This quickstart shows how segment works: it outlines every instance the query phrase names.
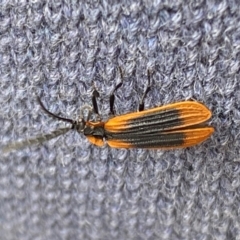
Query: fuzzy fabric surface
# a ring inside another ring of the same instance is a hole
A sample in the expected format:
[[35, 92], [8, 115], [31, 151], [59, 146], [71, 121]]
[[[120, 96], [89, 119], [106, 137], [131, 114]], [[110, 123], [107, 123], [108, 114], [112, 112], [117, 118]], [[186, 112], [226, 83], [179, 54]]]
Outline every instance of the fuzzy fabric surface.
[[36, 99], [37, 94], [49, 110], [64, 117], [77, 119], [81, 106], [92, 105], [91, 98], [94, 87], [99, 91], [99, 111], [104, 120], [109, 117], [109, 97], [114, 87], [121, 81], [118, 66], [123, 70], [123, 86], [116, 91], [115, 108], [117, 115], [137, 110], [140, 99], [147, 85], [147, 70], [151, 71], [151, 89], [146, 98], [145, 109], [182, 100], [193, 99], [203, 103], [212, 111], [213, 115], [209, 124], [215, 127], [215, 133], [204, 143], [190, 148], [175, 150], [116, 149], [105, 146], [101, 148], [93, 145], [81, 134], [71, 131], [52, 140], [5, 153], [0, 149], [0, 238], [5, 240], [88, 239], [111, 240], [140, 239], [184, 239], [240, 239], [240, 33], [240, 5], [238, 0], [196, 0], [112, 1], [108, 0], [94, 1], [41, 1], [20, 1], [2, 0], [0, 4], [0, 127], [1, 148], [12, 142], [32, 138], [40, 134], [47, 134], [68, 124], [50, 117], [43, 112]]

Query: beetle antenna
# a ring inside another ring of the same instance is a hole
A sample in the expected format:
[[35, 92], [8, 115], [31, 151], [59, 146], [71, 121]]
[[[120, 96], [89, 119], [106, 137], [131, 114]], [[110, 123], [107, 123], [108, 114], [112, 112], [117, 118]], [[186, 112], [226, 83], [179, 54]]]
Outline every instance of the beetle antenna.
[[63, 121], [68, 122], [74, 125], [75, 123], [75, 121], [71, 119], [61, 117], [57, 115], [56, 115], [48, 110], [47, 109], [42, 102], [39, 96], [38, 95], [37, 99], [40, 105], [45, 112], [49, 115], [53, 117]]
[[2, 149], [4, 153], [7, 153], [13, 150], [18, 150], [26, 147], [31, 146], [35, 144], [43, 143], [44, 142], [52, 139], [64, 134], [70, 130], [72, 129], [68, 127], [69, 128], [61, 128], [54, 131], [48, 134], [39, 135], [34, 138], [29, 139], [21, 141], [11, 143], [3, 147], [3, 149]]

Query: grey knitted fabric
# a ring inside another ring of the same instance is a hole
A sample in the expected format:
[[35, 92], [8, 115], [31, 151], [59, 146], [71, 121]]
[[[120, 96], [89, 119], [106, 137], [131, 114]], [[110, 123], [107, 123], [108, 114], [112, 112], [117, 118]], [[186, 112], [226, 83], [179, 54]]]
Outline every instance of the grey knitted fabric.
[[91, 95], [94, 84], [102, 96], [98, 99], [100, 115], [107, 120], [109, 112], [109, 95], [120, 79], [118, 67], [122, 68], [124, 77], [122, 86], [116, 93], [116, 113], [121, 114], [137, 110], [139, 101], [147, 83], [147, 69], [152, 71], [152, 87], [145, 100], [145, 109], [182, 100], [193, 99], [204, 103], [214, 113], [210, 123], [217, 130], [206, 142], [191, 148], [167, 151], [114, 149], [107, 146], [100, 148], [89, 143], [84, 136], [72, 131], [47, 142], [8, 153], [1, 153], [0, 170], [0, 240], [29, 239], [96, 239], [105, 240], [120, 239], [240, 239], [240, 74], [240, 5], [238, 0], [198, 0], [112, 1], [108, 0], [94, 1], [41, 1], [14, 1], [2, 0], [0, 4], [0, 127], [1, 147], [10, 142], [27, 139], [43, 133], [49, 133], [68, 124], [51, 118], [42, 111], [36, 100], [36, 95], [41, 96], [44, 103], [52, 112], [76, 120], [82, 106], [91, 104]]

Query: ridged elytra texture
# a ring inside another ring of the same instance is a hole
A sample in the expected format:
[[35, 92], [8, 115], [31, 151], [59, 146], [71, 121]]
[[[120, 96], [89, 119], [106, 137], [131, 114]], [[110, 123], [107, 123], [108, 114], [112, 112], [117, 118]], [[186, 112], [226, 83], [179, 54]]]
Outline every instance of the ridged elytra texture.
[[101, 95], [99, 110], [106, 119], [109, 107], [107, 99], [114, 85], [120, 81], [117, 65], [123, 68], [124, 84], [116, 93], [116, 112], [120, 114], [135, 110], [147, 81], [147, 68], [153, 70], [152, 78], [153, 86], [146, 99], [145, 108], [192, 98], [204, 103], [213, 113], [212, 124], [216, 131], [211, 139], [199, 146], [183, 150], [172, 151], [120, 150], [94, 147], [82, 136], [71, 132], [47, 143], [4, 155], [0, 155], [0, 239], [119, 239], [240, 239], [239, 215], [240, 159], [240, 99], [239, 72], [240, 6], [238, 0], [226, 1], [159, 1], [76, 1], [9, 1], [4, 0], [0, 3], [0, 127], [1, 144], [49, 132], [65, 125], [50, 118], [43, 113], [37, 104], [35, 93], [43, 96], [43, 100], [50, 110], [67, 117], [77, 117], [80, 106], [91, 103], [91, 93], [94, 83]]

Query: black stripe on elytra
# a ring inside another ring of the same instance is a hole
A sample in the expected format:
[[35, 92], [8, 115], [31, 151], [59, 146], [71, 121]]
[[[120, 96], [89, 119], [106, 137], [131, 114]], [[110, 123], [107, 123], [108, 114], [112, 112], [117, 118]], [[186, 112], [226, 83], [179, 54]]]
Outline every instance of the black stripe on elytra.
[[180, 146], [184, 144], [185, 134], [183, 133], [173, 133], [163, 134], [155, 133], [153, 134], [149, 134], [143, 135], [139, 134], [116, 134], [106, 135], [106, 140], [118, 140], [121, 142], [127, 143], [134, 147], [139, 148], [152, 148], [157, 147], [155, 148], [165, 147], [169, 147]]
[[127, 124], [127, 128], [123, 129], [122, 130], [123, 133], [132, 133], [141, 131], [145, 133], [145, 132], [148, 133], [156, 131], [162, 131], [168, 129], [170, 129], [177, 126], [182, 126], [183, 122], [180, 117], [181, 117], [180, 111], [176, 109], [171, 109], [169, 110], [147, 114], [144, 114], [144, 116], [139, 117], [135, 119], [131, 119], [127, 121], [126, 126]]

